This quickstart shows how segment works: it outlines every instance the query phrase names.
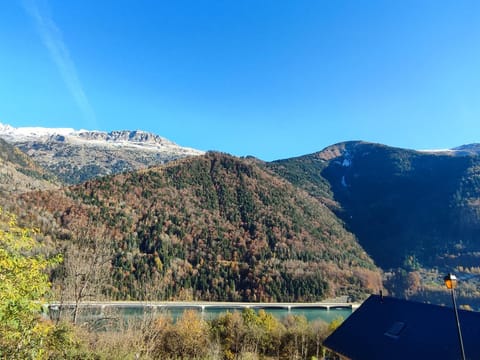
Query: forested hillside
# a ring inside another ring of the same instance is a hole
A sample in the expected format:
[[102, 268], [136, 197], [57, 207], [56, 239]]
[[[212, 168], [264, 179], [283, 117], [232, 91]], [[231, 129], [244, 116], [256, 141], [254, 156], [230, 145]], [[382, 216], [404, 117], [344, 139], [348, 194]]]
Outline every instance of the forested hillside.
[[[380, 266], [387, 268], [400, 266], [412, 256], [423, 264], [432, 265], [439, 256], [456, 252], [460, 249], [479, 252], [480, 218], [479, 213], [480, 179], [480, 158], [476, 156], [457, 156], [413, 151], [388, 147], [383, 145], [351, 142], [331, 147], [319, 153], [272, 163], [271, 168], [316, 196], [326, 194], [340, 206], [337, 212], [351, 231], [356, 234], [361, 244]], [[329, 159], [326, 154], [337, 154]]]
[[254, 160], [240, 159], [220, 153], [209, 153], [204, 156], [187, 159], [141, 171], [106, 177], [67, 188], [62, 192], [40, 192], [25, 194], [17, 199], [17, 210], [25, 221], [34, 221], [46, 236], [44, 241], [66, 252], [66, 262], [54, 275], [57, 290], [67, 297], [78, 297], [74, 289], [80, 287], [75, 282], [80, 270], [98, 268], [96, 272], [84, 271], [83, 279], [101, 289], [101, 296], [119, 299], [184, 299], [270, 301], [317, 300], [345, 294], [358, 299], [381, 288], [381, 273], [353, 236], [330, 210], [305, 192], [258, 166]]
[[470, 298], [468, 302], [473, 303], [478, 296], [480, 249], [480, 158], [474, 151], [420, 152], [361, 142], [348, 142], [331, 146], [318, 153], [274, 162], [267, 164], [269, 168], [310, 193], [332, 209], [345, 222], [346, 228], [356, 235], [360, 243], [377, 264], [391, 275], [385, 279], [385, 284], [397, 296], [411, 296], [416, 293], [424, 293], [421, 300], [440, 302], [445, 300], [434, 299], [431, 290], [437, 291], [442, 285], [442, 273], [453, 271], [461, 276], [462, 282], [461, 292]]
[[[57, 290], [64, 298], [171, 299], [252, 300], [312, 300], [341, 295], [357, 298], [380, 288], [381, 276], [371, 259], [385, 270], [384, 285], [397, 296], [439, 289], [442, 272], [453, 271], [470, 279], [465, 288], [465, 294], [478, 297], [480, 242], [480, 159], [475, 151], [421, 152], [362, 142], [350, 142], [334, 145], [314, 154], [268, 163], [252, 158], [242, 159], [219, 153], [213, 153], [135, 172], [109, 176], [56, 191], [23, 193], [29, 190], [52, 186], [49, 175], [18, 150], [3, 142], [3, 172], [17, 180], [26, 175], [23, 187], [7, 179], [4, 186], [4, 203], [17, 202], [15, 211], [28, 226], [32, 222], [46, 234], [44, 240], [53, 250], [66, 254], [63, 268], [57, 269], [54, 275]], [[15, 192], [25, 194], [12, 197]]]

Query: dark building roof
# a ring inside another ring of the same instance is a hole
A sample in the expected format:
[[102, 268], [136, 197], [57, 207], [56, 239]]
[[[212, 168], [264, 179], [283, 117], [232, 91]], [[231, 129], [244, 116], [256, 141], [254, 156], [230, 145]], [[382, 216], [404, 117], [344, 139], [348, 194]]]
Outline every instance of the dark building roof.
[[[460, 359], [461, 355], [454, 311], [451, 306], [446, 307], [380, 296], [372, 295], [341, 324], [339, 328], [324, 341], [324, 346], [347, 359], [366, 360], [386, 359], [390, 360], [403, 359]], [[463, 338], [466, 359], [480, 359], [480, 312], [459, 310], [459, 316]]]

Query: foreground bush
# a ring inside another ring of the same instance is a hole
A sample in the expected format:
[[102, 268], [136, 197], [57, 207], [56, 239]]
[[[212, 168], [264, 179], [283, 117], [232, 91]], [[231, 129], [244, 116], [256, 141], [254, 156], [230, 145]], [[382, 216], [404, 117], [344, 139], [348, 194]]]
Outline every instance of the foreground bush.
[[321, 343], [332, 329], [329, 325], [321, 321], [309, 322], [303, 316], [289, 316], [281, 321], [262, 310], [257, 313], [249, 308], [241, 312], [226, 313], [211, 321], [205, 321], [200, 313], [189, 309], [175, 322], [168, 315], [161, 315], [125, 324], [117, 325], [110, 330], [97, 332], [83, 330], [78, 327], [77, 336], [85, 346], [84, 357], [104, 360], [129, 359], [161, 359], [168, 360], [193, 359], [202, 360], [281, 359], [304, 359], [321, 358], [323, 354]]
[[41, 317], [40, 305], [48, 294], [50, 289], [47, 272], [48, 268], [59, 262], [60, 258], [49, 258], [42, 254], [42, 248], [35, 238], [35, 231], [18, 225], [15, 217], [0, 208], [0, 359], [45, 359], [68, 358], [68, 352], [77, 347], [69, 327], [62, 325], [56, 325]]

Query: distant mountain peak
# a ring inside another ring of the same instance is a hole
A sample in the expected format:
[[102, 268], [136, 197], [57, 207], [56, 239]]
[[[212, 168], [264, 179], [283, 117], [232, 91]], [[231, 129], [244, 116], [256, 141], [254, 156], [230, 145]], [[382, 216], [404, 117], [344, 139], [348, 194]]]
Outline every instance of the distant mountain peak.
[[0, 123], [0, 136], [4, 139], [10, 142], [15, 139], [16, 141], [23, 140], [30, 140], [42, 138], [46, 138], [57, 135], [61, 135], [65, 136], [80, 132], [85, 130], [77, 131], [71, 128], [55, 128], [33, 127], [20, 127], [16, 128], [9, 125]]
[[376, 143], [364, 141], [346, 141], [329, 146], [314, 155], [322, 160], [330, 160], [334, 158], [339, 158], [349, 154], [357, 149], [364, 149], [365, 147], [378, 148], [386, 148], [432, 154], [441, 155], [461, 156], [480, 155], [480, 143], [467, 144], [449, 149], [419, 149], [417, 150], [405, 148], [398, 148]]
[[369, 142], [358, 140], [348, 141], [342, 142], [332, 145], [331, 145], [316, 153], [315, 152], [315, 156], [322, 160], [327, 161], [338, 158], [345, 157], [348, 161], [352, 152], [360, 146], [385, 146], [383, 145]]
[[480, 155], [480, 143], [475, 143], [471, 144], [467, 144], [456, 147], [449, 149], [427, 149], [417, 150], [418, 152], [425, 153], [435, 154], [440, 155], [463, 156], [475, 156]]
[[[104, 142], [104, 145], [114, 143], [131, 143], [156, 145], [165, 146], [179, 146], [171, 141], [158, 135], [148, 132], [140, 130], [117, 130], [109, 132], [93, 130], [76, 130], [72, 128], [55, 128], [33, 127], [20, 127], [16, 128], [11, 126], [0, 123], [0, 136], [7, 141], [16, 143], [30, 141], [56, 141], [60, 142], [69, 141], [79, 141], [93, 142], [97, 141]], [[203, 155], [203, 151], [191, 150]]]
[[467, 154], [473, 154], [480, 155], [480, 143], [473, 143], [471, 144], [461, 145], [461, 146], [453, 148], [452, 150], [457, 152], [461, 152]]
[[94, 177], [102, 176], [127, 171], [136, 170], [184, 157], [203, 155], [204, 151], [180, 146], [169, 140], [153, 133], [140, 130], [118, 130], [109, 132], [84, 130], [75, 130], [71, 128], [15, 127], [0, 123], [0, 137], [19, 148], [25, 153], [32, 157], [36, 162], [57, 175], [67, 183], [78, 183]]

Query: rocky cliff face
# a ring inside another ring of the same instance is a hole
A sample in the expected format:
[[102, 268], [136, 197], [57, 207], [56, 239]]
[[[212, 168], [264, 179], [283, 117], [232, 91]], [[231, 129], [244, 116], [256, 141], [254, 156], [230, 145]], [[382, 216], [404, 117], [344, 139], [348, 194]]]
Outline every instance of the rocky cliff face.
[[10, 126], [0, 124], [0, 137], [19, 148], [41, 166], [55, 174], [64, 182], [68, 184], [80, 183], [89, 179], [117, 173], [136, 170], [165, 163], [169, 161], [190, 156], [196, 156], [204, 153], [201, 151], [180, 146], [166, 139], [154, 134], [142, 131], [117, 131], [107, 132], [66, 129], [30, 128], [14, 128]]

